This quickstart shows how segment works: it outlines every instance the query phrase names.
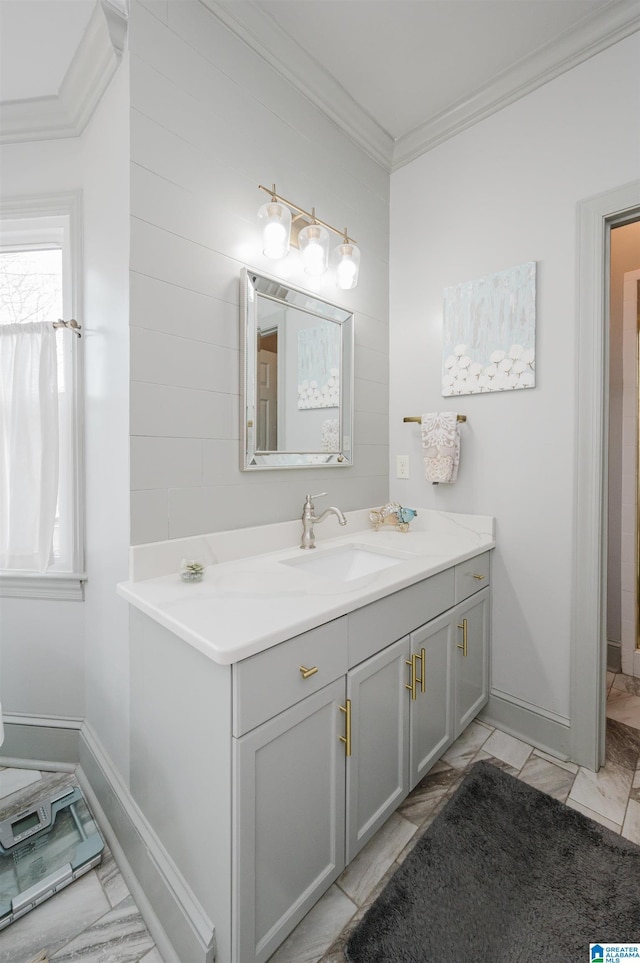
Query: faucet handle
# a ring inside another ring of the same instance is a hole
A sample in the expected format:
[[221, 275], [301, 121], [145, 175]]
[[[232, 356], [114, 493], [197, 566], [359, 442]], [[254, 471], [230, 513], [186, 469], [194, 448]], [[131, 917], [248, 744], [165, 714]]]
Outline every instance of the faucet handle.
[[325, 496], [329, 493], [327, 492], [322, 492], [314, 495], [308, 494], [306, 496], [306, 503], [311, 504], [312, 504], [312, 500], [316, 498]]

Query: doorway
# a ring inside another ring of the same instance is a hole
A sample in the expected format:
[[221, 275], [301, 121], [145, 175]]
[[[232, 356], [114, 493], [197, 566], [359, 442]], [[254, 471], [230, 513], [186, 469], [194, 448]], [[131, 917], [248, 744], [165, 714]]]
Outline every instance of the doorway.
[[607, 586], [607, 667], [609, 671], [621, 672], [628, 676], [640, 676], [640, 653], [638, 649], [639, 603], [639, 543], [640, 536], [638, 507], [639, 495], [639, 385], [638, 372], [639, 350], [638, 330], [640, 274], [640, 219], [612, 227], [610, 231], [609, 282], [609, 354], [608, 427]]
[[570, 754], [575, 763], [596, 771], [605, 760], [607, 628], [607, 591], [606, 570], [607, 556], [608, 450], [608, 329], [609, 245], [611, 228], [640, 219], [640, 181], [635, 181], [578, 203], [578, 317], [574, 526], [574, 554], [572, 593], [570, 727]]

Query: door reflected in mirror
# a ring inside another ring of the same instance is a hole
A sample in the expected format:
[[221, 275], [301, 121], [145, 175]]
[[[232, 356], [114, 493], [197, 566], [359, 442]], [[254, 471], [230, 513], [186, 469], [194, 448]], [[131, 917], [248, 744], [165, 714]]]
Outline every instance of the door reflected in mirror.
[[243, 352], [242, 365], [244, 397], [242, 430], [244, 441], [242, 469], [297, 467], [350, 466], [352, 458], [353, 313], [307, 293], [245, 269], [242, 275]]
[[278, 327], [262, 329], [259, 327], [257, 333], [257, 389], [258, 393], [256, 413], [256, 448], [261, 451], [278, 450], [277, 400], [278, 380]]

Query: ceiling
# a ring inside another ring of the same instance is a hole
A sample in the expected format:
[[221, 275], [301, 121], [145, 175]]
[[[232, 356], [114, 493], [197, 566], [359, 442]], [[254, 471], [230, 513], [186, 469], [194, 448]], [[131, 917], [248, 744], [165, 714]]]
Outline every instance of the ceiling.
[[[201, 0], [244, 40], [290, 80], [387, 169], [392, 170], [450, 136], [640, 28], [640, 7], [637, 0]], [[106, 13], [126, 10], [123, 0], [0, 0], [0, 105], [57, 97], [98, 6]]]
[[94, 0], [0, 0], [0, 101], [23, 100], [57, 95], [67, 70], [84, 34], [93, 10]]
[[258, 6], [335, 78], [347, 93], [395, 140], [472, 94], [534, 51], [554, 43], [558, 37], [609, 4], [605, 0], [462, 0], [397, 0], [365, 2], [360, 0], [262, 0]]

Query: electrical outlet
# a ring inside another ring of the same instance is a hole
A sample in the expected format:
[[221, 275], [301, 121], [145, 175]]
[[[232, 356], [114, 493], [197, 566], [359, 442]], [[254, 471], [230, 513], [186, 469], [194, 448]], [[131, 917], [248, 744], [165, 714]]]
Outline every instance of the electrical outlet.
[[405, 479], [409, 478], [409, 455], [397, 455], [397, 478], [401, 479]]

